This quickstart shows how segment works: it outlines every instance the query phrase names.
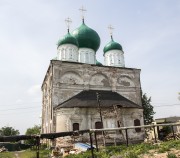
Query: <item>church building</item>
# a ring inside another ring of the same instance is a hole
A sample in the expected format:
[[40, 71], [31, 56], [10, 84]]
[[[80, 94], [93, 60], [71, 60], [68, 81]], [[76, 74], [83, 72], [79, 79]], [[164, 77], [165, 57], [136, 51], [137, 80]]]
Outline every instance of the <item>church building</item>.
[[[143, 125], [143, 109], [141, 103], [140, 69], [132, 68], [127, 68], [125, 65], [123, 47], [117, 42], [116, 42], [111, 34], [109, 41], [104, 47], [103, 51], [104, 61], [104, 65], [99, 62], [96, 58], [96, 53], [100, 45], [100, 37], [97, 32], [85, 24], [84, 17], [81, 25], [70, 33], [69, 27], [66, 35], [58, 41], [57, 48], [57, 55], [54, 59], [50, 61], [49, 67], [45, 76], [42, 86], [42, 133], [49, 133], [101, 128], [114, 128], [118, 127]], [[128, 135], [131, 140], [143, 140], [144, 130], [139, 128], [128, 130]], [[70, 24], [70, 18], [66, 21]], [[120, 137], [121, 132], [119, 135], [113, 135]]]

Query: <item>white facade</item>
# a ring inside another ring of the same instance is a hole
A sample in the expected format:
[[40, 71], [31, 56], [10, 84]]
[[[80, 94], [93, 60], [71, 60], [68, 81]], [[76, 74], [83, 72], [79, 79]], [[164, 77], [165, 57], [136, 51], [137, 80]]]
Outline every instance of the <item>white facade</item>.
[[[65, 62], [57, 60], [52, 60], [49, 67], [43, 82], [42, 89], [43, 94], [42, 117], [42, 133], [48, 133], [59, 132], [72, 131], [74, 123], [79, 125], [79, 130], [87, 129], [91, 128], [95, 128], [95, 123], [101, 121], [99, 113], [96, 108], [80, 108], [76, 107], [66, 108], [59, 108], [55, 109], [57, 106], [83, 91], [84, 90], [98, 90], [111, 91], [116, 92], [129, 100], [141, 106], [141, 96], [140, 73], [139, 69], [113, 67], [88, 65], [86, 64], [69, 62]], [[134, 126], [134, 121], [138, 119], [140, 121], [140, 125], [143, 125], [143, 110], [136, 108], [121, 108], [119, 112], [119, 116], [124, 127], [125, 126]], [[117, 127], [117, 118], [113, 108], [104, 108], [102, 111], [103, 120], [103, 124], [105, 128], [112, 128]], [[128, 137], [132, 140], [142, 140], [144, 132], [143, 128], [140, 132], [136, 132], [133, 128], [133, 130], [128, 130]], [[120, 139], [120, 136], [117, 137]]]
[[65, 61], [69, 61], [78, 62], [78, 47], [76, 45], [70, 44], [64, 44], [58, 47], [57, 59], [60, 60]]
[[79, 61], [80, 63], [95, 64], [96, 63], [95, 52], [93, 49], [87, 48], [79, 48]]
[[123, 67], [125, 67], [124, 56], [124, 52], [120, 50], [111, 50], [107, 52], [106, 52], [104, 56], [105, 56], [104, 61], [105, 59], [105, 65], [108, 66]]

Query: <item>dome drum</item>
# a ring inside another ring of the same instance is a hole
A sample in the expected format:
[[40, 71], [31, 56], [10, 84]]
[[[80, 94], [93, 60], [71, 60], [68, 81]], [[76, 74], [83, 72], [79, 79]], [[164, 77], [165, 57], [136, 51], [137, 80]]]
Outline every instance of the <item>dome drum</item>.
[[76, 45], [70, 44], [64, 44], [60, 46], [59, 45], [58, 50], [57, 59], [60, 60], [65, 61], [69, 61], [78, 62], [78, 47]]
[[79, 48], [79, 61], [80, 63], [95, 64], [95, 51], [93, 49], [87, 48]]
[[105, 63], [105, 65], [110, 66], [121, 67], [125, 67], [124, 56], [124, 52], [120, 50], [111, 50], [107, 52], [104, 54], [105, 59], [104, 57]]

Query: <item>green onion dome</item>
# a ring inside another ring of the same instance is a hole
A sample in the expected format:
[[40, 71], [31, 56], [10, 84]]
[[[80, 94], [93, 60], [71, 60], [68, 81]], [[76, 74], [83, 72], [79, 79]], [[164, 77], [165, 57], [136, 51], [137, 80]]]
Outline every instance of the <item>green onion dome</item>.
[[113, 37], [112, 40], [105, 46], [103, 50], [104, 52], [104, 54], [109, 51], [112, 50], [119, 50], [123, 51], [122, 46], [118, 43], [113, 40]]
[[87, 26], [86, 26], [84, 22], [83, 22], [81, 26], [76, 29], [72, 32], [72, 36], [74, 36], [77, 40], [79, 44], [79, 48], [90, 48], [94, 50], [96, 52], [98, 49], [100, 45], [100, 38], [96, 31], [95, 31]]
[[103, 64], [96, 60], [96, 65], [101, 66], [103, 66]]
[[58, 44], [58, 48], [60, 45], [67, 44], [72, 44], [77, 46], [78, 48], [78, 42], [76, 38], [74, 37], [68, 32], [63, 38], [59, 40], [57, 46]]

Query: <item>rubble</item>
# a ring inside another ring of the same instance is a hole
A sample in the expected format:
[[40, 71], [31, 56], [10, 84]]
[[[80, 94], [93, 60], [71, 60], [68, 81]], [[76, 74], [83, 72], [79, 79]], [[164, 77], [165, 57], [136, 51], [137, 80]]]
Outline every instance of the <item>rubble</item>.
[[173, 137], [173, 133], [171, 133], [167, 135], [164, 139], [164, 140], [169, 141], [170, 140], [174, 140], [174, 136], [175, 136], [176, 141], [177, 140], [180, 140], [180, 133], [174, 133], [174, 135]]
[[3, 152], [8, 151], [8, 149], [6, 149], [3, 145], [0, 149], [0, 153]]

